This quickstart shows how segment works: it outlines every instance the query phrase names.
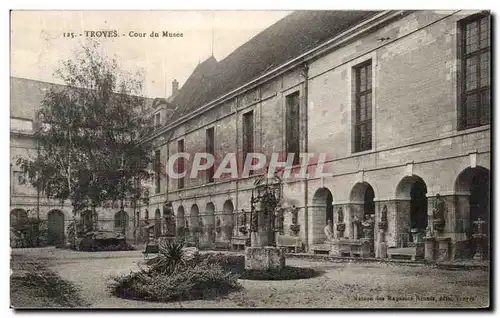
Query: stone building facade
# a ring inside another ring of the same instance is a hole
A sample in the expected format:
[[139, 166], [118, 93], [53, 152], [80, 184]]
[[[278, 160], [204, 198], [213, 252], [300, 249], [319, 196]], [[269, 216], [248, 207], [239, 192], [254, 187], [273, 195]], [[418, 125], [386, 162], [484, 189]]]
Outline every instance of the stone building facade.
[[[269, 155], [276, 152], [326, 153], [325, 176], [284, 180], [282, 206], [285, 212], [283, 234], [300, 237], [309, 251], [317, 244], [322, 244], [326, 238], [323, 230], [328, 218], [333, 221], [334, 237], [357, 239], [363, 236], [360, 224], [372, 218], [375, 244], [379, 243], [378, 231], [383, 211], [387, 221], [386, 243], [389, 248], [407, 247], [430, 231], [435, 238], [449, 238], [451, 255], [456, 258], [469, 255], [474, 248], [471, 238], [476, 229], [473, 220], [489, 220], [489, 178], [491, 151], [490, 124], [490, 38], [488, 12], [458, 11], [296, 12], [273, 25], [220, 61], [211, 58], [200, 64], [172, 101], [176, 108], [170, 121], [161, 126], [151, 138], [163, 163], [178, 152], [213, 152], [218, 163], [227, 153], [236, 153], [239, 166], [243, 163], [243, 154], [249, 151]], [[196, 178], [172, 179], [163, 174], [159, 185], [151, 196], [151, 207], [160, 207], [166, 199], [172, 203], [178, 227], [204, 228], [200, 239], [227, 242], [249, 218], [240, 215], [249, 212], [253, 184], [259, 173], [246, 178], [227, 176], [211, 179], [211, 171]], [[436, 199], [438, 193], [445, 201], [442, 222], [434, 227]], [[298, 115], [296, 123], [288, 111], [294, 107]], [[183, 167], [189, 174], [193, 164], [191, 159]], [[298, 140], [297, 148], [291, 139]]]
[[[488, 12], [455, 10], [451, 11], [349, 11], [295, 12], [261, 32], [220, 62], [213, 57], [199, 64], [181, 88], [174, 82], [173, 97], [152, 101], [156, 130], [147, 141], [153, 144], [157, 160], [163, 167], [173, 154], [207, 152], [215, 156], [217, 166], [227, 154], [235, 153], [237, 165], [242, 167], [245, 153], [261, 153], [269, 157], [272, 153], [326, 153], [324, 176], [284, 179], [281, 205], [284, 212], [282, 235], [299, 237], [308, 251], [325, 242], [324, 224], [333, 220], [333, 237], [356, 240], [370, 234], [376, 247], [380, 242], [379, 230], [385, 230], [385, 241], [389, 249], [411, 246], [425, 235], [449, 240], [451, 258], [470, 257], [476, 248], [472, 235], [478, 232], [475, 221], [479, 219], [489, 222], [490, 208], [491, 131], [490, 120], [490, 20]], [[225, 175], [214, 178], [214, 171], [206, 171], [195, 178], [188, 177], [194, 161], [189, 160], [176, 167], [189, 173], [181, 180], [170, 178], [160, 169], [149, 189], [149, 202], [140, 206], [136, 214], [128, 208], [129, 227], [136, 236], [143, 224], [136, 220], [153, 219], [158, 226], [157, 235], [166, 234], [165, 203], [171, 202], [178, 235], [195, 234], [203, 242], [229, 243], [232, 238], [242, 236], [241, 227], [250, 223], [251, 198], [255, 180], [264, 174], [263, 169], [248, 177]], [[45, 83], [13, 78], [11, 82], [11, 157], [35, 149], [29, 133], [23, 128], [34, 122], [37, 99]], [[17, 171], [12, 167], [11, 212], [35, 210], [36, 194], [16, 183]], [[61, 211], [65, 222], [72, 219], [69, 207], [41, 199], [40, 214], [50, 219], [51, 211]], [[112, 207], [99, 211], [99, 218], [113, 220], [118, 210]], [[363, 232], [363, 224], [372, 222], [372, 232]], [[23, 129], [13, 129], [12, 120]], [[438, 193], [445, 204], [436, 201]]]
[[[43, 193], [39, 193], [36, 188], [30, 186], [17, 163], [18, 158], [36, 157], [37, 151], [37, 144], [34, 133], [40, 123], [37, 115], [42, 101], [46, 92], [56, 84], [15, 77], [11, 77], [10, 84], [10, 168], [10, 218], [11, 226], [22, 218], [31, 217], [47, 221], [49, 244], [59, 244], [64, 242], [68, 227], [73, 221], [72, 207], [70, 203], [47, 199]], [[136, 236], [140, 237], [141, 233], [135, 230], [143, 220], [136, 220], [132, 206], [129, 202], [124, 202], [124, 211], [120, 212], [120, 202], [110, 202], [101, 207], [97, 208], [97, 216], [88, 211], [76, 216], [76, 222], [87, 228], [110, 230], [124, 232], [130, 241]], [[152, 113], [159, 113], [163, 116], [168, 116], [169, 112], [166, 101], [160, 99], [156, 100], [145, 99], [145, 102], [150, 104]]]

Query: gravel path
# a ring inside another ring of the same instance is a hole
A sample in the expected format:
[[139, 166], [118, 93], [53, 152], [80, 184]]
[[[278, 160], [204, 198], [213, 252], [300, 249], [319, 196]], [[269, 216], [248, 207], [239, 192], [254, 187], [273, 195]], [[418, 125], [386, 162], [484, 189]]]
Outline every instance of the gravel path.
[[314, 261], [299, 259], [288, 259], [287, 264], [292, 266], [311, 267], [322, 271], [323, 275], [311, 279], [287, 281], [258, 281], [240, 280], [244, 290], [229, 295], [224, 299], [205, 301], [185, 301], [166, 304], [126, 300], [110, 296], [106, 288], [107, 279], [112, 275], [125, 274], [138, 268], [137, 264], [143, 260], [140, 251], [86, 253], [50, 248], [40, 249], [15, 249], [13, 253], [51, 259], [52, 268], [63, 278], [71, 281], [81, 288], [82, 296], [95, 307], [104, 308], [156, 308], [160, 307], [189, 308], [267, 307], [334, 308], [399, 307], [443, 307], [447, 308], [464, 307], [487, 307], [489, 303], [489, 289], [488, 272], [483, 270], [446, 270], [421, 266], [384, 263], [359, 263]]

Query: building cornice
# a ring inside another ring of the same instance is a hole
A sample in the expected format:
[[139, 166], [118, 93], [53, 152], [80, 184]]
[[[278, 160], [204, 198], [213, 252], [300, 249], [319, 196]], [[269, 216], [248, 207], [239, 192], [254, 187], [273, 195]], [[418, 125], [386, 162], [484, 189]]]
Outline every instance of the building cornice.
[[227, 101], [268, 81], [299, 66], [305, 62], [323, 55], [353, 39], [366, 33], [395, 18], [399, 18], [410, 11], [402, 10], [395, 11], [394, 10], [384, 11], [352, 27], [329, 40], [293, 59], [277, 67], [247, 83], [222, 96], [168, 124], [142, 141], [147, 142], [156, 138], [166, 132], [205, 112], [222, 104]]

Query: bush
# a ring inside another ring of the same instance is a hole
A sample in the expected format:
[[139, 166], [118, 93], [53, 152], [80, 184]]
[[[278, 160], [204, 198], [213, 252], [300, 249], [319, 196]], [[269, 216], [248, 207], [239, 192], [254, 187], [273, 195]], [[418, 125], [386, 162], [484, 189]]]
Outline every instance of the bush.
[[305, 268], [286, 266], [282, 269], [256, 270], [248, 269], [244, 270], [240, 277], [241, 279], [256, 280], [287, 280], [304, 279], [316, 277], [320, 275], [321, 273], [311, 268]]
[[168, 275], [163, 275], [156, 272], [144, 270], [124, 276], [114, 277], [108, 287], [111, 293], [115, 296], [128, 299], [143, 300], [165, 302], [182, 300], [211, 299], [220, 295], [225, 295], [234, 290], [240, 289], [241, 287], [237, 280], [237, 276], [224, 270], [220, 265], [211, 263], [205, 260], [191, 264], [185, 264], [177, 266], [173, 272]]
[[154, 258], [147, 263], [151, 272], [163, 275], [166, 275], [171, 273], [175, 270], [177, 266], [183, 262], [184, 250], [183, 252], [184, 244], [181, 240], [180, 242], [174, 241], [168, 241], [164, 242], [160, 242], [159, 246], [159, 251], [158, 256]]
[[34, 217], [29, 217], [23, 219], [18, 223], [11, 226], [10, 232], [11, 236], [11, 247], [25, 248], [28, 247], [39, 247], [46, 246], [47, 242], [47, 237], [48, 231], [46, 222], [38, 219]]

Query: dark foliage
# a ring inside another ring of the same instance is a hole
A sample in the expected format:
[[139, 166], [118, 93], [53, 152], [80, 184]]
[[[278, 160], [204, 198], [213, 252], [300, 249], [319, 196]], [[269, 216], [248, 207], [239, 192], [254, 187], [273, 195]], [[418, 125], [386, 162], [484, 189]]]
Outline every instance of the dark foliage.
[[14, 242], [11, 242], [14, 247], [39, 247], [46, 246], [47, 242], [47, 235], [48, 233], [46, 221], [40, 220], [34, 217], [29, 217], [24, 219], [20, 219], [20, 222], [15, 224], [11, 224], [11, 234], [13, 237]]
[[219, 296], [225, 295], [232, 291], [242, 288], [237, 281], [237, 276], [224, 270], [220, 265], [208, 262], [205, 260], [188, 263], [179, 263], [175, 270], [168, 275], [164, 275], [157, 272], [145, 270], [117, 277], [113, 277], [111, 282], [108, 287], [112, 295], [119, 297], [130, 299], [165, 302], [183, 300], [206, 299], [212, 299]]
[[239, 278], [241, 279], [256, 280], [287, 280], [304, 279], [316, 277], [322, 274], [321, 273], [311, 268], [305, 268], [286, 266], [282, 269], [258, 270], [244, 270], [241, 274]]

